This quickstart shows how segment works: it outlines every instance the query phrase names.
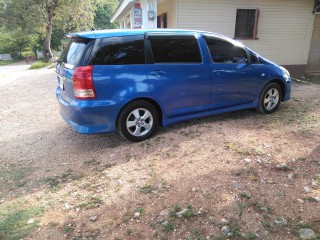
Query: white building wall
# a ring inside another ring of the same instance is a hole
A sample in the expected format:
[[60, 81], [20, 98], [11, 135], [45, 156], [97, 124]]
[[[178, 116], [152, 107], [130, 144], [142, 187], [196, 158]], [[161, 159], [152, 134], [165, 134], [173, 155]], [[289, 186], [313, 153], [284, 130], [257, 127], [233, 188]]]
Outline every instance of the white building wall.
[[192, 29], [203, 30], [220, 33], [233, 38], [235, 30], [236, 14], [236, 9], [249, 9], [260, 8], [260, 14], [258, 28], [258, 40], [240, 40], [247, 46], [258, 52], [263, 56], [281, 65], [307, 65], [314, 20], [314, 16], [312, 12], [314, 0], [201, 0], [197, 1], [191, 0], [173, 0], [177, 2], [177, 17], [172, 17], [177, 20], [175, 28]]
[[[140, 3], [141, 4], [142, 12], [142, 24], [141, 28], [149, 29], [150, 28], [157, 28], [157, 0], [137, 0], [136, 3]], [[128, 29], [128, 28], [134, 28], [133, 24], [134, 18], [133, 20], [134, 14], [134, 7], [132, 6], [128, 11], [123, 13], [124, 15], [125, 16], [119, 19], [120, 24], [120, 28]], [[153, 20], [149, 19], [148, 14], [149, 10], [154, 12], [154, 18]], [[128, 25], [128, 17], [129, 15], [130, 27]]]
[[161, 1], [158, 5], [158, 11], [157, 15], [160, 15], [164, 13], [167, 13], [167, 28], [177, 28], [177, 7], [177, 0], [168, 0], [164, 1]]

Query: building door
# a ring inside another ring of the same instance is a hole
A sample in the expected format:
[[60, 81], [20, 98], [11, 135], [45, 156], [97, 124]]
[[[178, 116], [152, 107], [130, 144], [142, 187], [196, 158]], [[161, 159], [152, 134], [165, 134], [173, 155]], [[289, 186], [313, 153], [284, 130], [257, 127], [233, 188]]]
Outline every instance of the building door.
[[320, 72], [320, 15], [318, 14], [319, 15], [315, 15], [315, 22], [313, 32], [310, 49], [309, 58], [307, 68], [307, 72]]

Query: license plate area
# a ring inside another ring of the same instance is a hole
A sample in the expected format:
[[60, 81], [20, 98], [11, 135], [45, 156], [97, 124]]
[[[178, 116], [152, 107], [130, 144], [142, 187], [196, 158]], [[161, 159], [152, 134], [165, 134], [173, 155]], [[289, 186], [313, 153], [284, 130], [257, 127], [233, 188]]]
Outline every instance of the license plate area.
[[64, 77], [60, 76], [58, 76], [59, 86], [62, 91], [64, 91]]

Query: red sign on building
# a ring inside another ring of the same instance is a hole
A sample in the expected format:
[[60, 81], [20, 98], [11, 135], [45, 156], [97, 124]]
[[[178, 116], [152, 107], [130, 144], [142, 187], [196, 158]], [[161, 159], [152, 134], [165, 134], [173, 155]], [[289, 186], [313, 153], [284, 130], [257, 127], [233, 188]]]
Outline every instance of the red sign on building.
[[142, 24], [142, 11], [140, 3], [136, 3], [134, 4], [133, 15], [133, 28], [141, 28]]

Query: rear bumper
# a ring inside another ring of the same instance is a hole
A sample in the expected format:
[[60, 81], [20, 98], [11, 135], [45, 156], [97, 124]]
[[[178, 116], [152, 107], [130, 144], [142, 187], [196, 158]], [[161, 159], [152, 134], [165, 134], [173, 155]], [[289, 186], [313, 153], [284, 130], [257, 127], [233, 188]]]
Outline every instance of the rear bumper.
[[112, 101], [86, 100], [72, 100], [70, 103], [65, 101], [61, 96], [59, 86], [56, 90], [56, 95], [59, 103], [60, 109], [60, 113], [63, 119], [76, 131], [80, 133], [87, 133], [91, 134], [96, 133], [112, 133], [116, 131], [115, 124], [118, 110], [115, 103]]

